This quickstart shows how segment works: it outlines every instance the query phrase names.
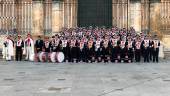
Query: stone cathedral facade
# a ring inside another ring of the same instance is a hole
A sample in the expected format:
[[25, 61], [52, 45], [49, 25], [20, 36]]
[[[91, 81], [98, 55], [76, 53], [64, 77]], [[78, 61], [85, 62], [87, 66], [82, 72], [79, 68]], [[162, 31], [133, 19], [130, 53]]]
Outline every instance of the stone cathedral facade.
[[[64, 27], [70, 28], [72, 27], [76, 27], [78, 26], [77, 21], [78, 23], [78, 7], [80, 2], [79, 1], [81, 0], [0, 0], [0, 34], [1, 36], [9, 34], [14, 35], [19, 34], [24, 35], [28, 33], [30, 33], [35, 36], [38, 35], [48, 35], [50, 36], [58, 32]], [[146, 32], [150, 34], [158, 34], [162, 39], [165, 43], [168, 43], [170, 31], [170, 0], [112, 0], [112, 26], [117, 26], [121, 28], [127, 28], [131, 27], [131, 26], [135, 28], [137, 32], [141, 32], [142, 31]], [[100, 7], [99, 5], [99, 9], [100, 11]]]

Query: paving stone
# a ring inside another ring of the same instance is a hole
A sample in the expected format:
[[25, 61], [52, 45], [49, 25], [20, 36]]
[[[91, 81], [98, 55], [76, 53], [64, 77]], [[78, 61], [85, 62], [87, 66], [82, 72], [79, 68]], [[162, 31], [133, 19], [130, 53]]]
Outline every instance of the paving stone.
[[0, 96], [169, 96], [170, 92], [170, 61], [166, 60], [162, 60], [161, 63], [133, 63], [129, 64], [123, 63], [106, 63], [108, 64], [100, 63], [95, 63], [91, 64], [83, 63], [65, 63], [57, 64], [53, 63], [25, 62], [27, 61], [17, 62], [12, 61], [10, 62], [0, 61]]

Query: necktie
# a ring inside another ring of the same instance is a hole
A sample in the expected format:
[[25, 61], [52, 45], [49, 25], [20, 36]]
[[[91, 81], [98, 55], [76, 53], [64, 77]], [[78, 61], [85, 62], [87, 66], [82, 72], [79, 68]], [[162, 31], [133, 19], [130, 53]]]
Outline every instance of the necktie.
[[18, 42], [18, 46], [20, 46], [20, 39]]
[[28, 39], [28, 45], [30, 45], [30, 39]]

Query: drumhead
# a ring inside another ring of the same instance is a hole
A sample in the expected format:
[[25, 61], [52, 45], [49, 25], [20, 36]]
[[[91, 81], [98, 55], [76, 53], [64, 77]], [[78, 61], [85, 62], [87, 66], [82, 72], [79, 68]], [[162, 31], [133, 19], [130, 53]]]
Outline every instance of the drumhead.
[[[45, 62], [46, 58], [46, 53], [45, 52], [41, 52], [39, 55], [39, 59], [41, 62]], [[44, 57], [45, 55], [45, 59]]]
[[64, 56], [63, 52], [58, 52], [57, 55], [57, 61], [60, 63], [64, 61], [65, 56]]
[[51, 62], [55, 63], [57, 61], [56, 58], [56, 52], [52, 52], [50, 55], [50, 58]]

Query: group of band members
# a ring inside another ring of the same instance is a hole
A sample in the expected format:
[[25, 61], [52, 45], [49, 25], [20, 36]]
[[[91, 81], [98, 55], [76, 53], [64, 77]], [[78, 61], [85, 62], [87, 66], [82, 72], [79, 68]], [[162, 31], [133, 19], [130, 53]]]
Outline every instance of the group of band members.
[[24, 60], [31, 60], [35, 54], [39, 53], [40, 52], [48, 52], [46, 53], [55, 52], [63, 52], [65, 56], [65, 58], [64, 62], [68, 61], [69, 62], [81, 62], [79, 61], [86, 62], [123, 62], [141, 62], [141, 58], [143, 58], [144, 62], [148, 62], [152, 61], [154, 62], [158, 62], [159, 49], [160, 43], [156, 35], [152, 36], [145, 34], [142, 32], [138, 34], [133, 27], [129, 28], [128, 30], [124, 28], [122, 29], [121, 29], [117, 27], [108, 28], [102, 27], [94, 27], [96, 28], [90, 27], [86, 28], [82, 27], [77, 27], [79, 28], [63, 28], [63, 30], [54, 36], [50, 37], [44, 37], [44, 39], [43, 40], [41, 36], [38, 36], [38, 38], [35, 42], [32, 38], [30, 34], [26, 35], [28, 36], [23, 40], [20, 35], [18, 35], [18, 39], [16, 42], [11, 39], [11, 36], [7, 36], [7, 37], [4, 43], [3, 57], [7, 60], [12, 60], [12, 56], [14, 56], [14, 46], [16, 50], [16, 56], [15, 60], [17, 61], [21, 61], [22, 59], [22, 54], [26, 55]]

